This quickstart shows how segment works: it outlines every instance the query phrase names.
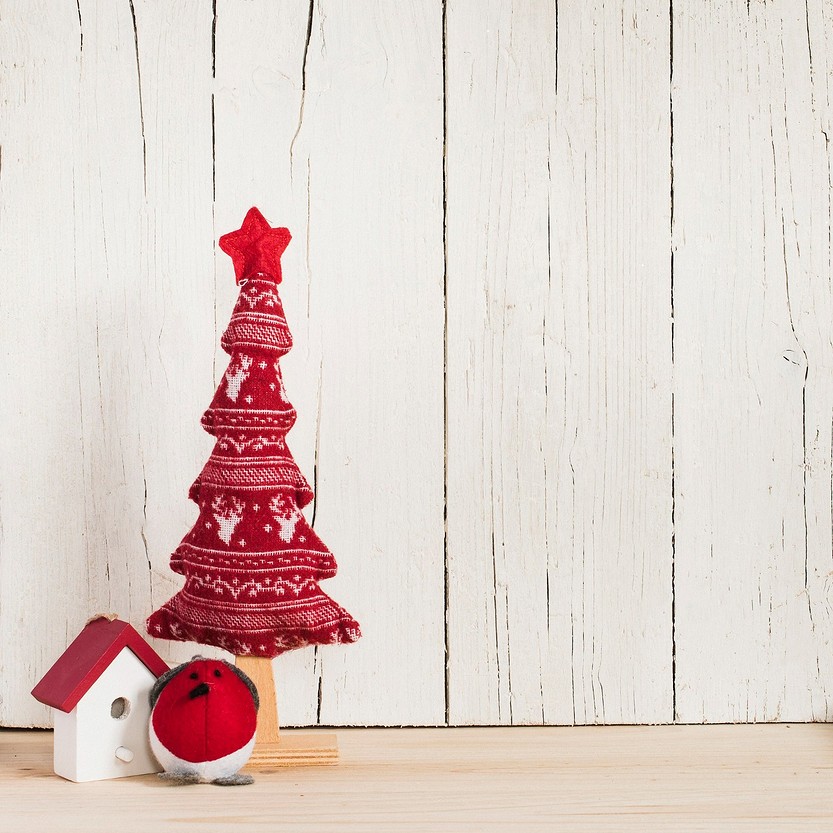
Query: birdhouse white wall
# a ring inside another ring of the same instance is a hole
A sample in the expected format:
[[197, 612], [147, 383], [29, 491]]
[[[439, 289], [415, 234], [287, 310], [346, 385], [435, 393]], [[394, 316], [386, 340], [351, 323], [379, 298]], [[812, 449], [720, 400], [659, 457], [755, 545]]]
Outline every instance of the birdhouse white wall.
[[54, 710], [54, 769], [57, 774], [70, 780], [79, 782], [122, 777], [160, 771], [159, 767], [150, 750], [148, 724], [150, 711], [148, 695], [156, 678], [129, 648], [123, 648], [70, 713]]
[[[294, 457], [318, 494], [307, 515], [340, 564], [340, 574], [324, 587], [360, 621], [365, 637], [354, 646], [295, 652], [274, 663], [283, 724], [638, 723], [833, 719], [833, 516], [832, 162], [833, 16], [829, 0], [621, 0], [420, 0], [367, 3], [297, 0], [79, 2], [7, 3], [0, 24], [0, 294], [0, 642], [3, 648], [0, 725], [46, 725], [50, 716], [27, 692], [92, 611], [115, 610], [135, 625], [182, 586], [167, 559], [197, 515], [185, 495], [212, 448], [198, 423], [227, 364], [218, 344], [236, 296], [232, 264], [215, 246], [253, 204], [294, 236], [283, 258], [281, 296], [296, 346], [280, 365], [298, 420], [288, 438]], [[168, 660], [187, 659], [195, 646], [153, 643]]]

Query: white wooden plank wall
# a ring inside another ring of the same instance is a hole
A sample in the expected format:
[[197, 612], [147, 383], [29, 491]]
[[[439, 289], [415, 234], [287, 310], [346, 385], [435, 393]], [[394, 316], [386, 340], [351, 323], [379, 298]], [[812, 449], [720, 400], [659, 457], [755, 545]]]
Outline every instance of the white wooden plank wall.
[[[0, 1], [0, 381], [0, 725], [46, 725], [49, 716], [27, 692], [92, 612], [117, 611], [136, 625], [179, 586], [167, 558], [195, 517], [185, 494], [212, 447], [198, 423], [227, 360], [218, 345], [236, 294], [230, 262], [215, 246], [253, 203], [293, 232], [281, 291], [297, 345], [284, 362], [288, 391], [299, 413], [291, 448], [319, 494], [309, 514], [342, 570], [325, 588], [360, 618], [366, 637], [354, 646], [293, 652], [275, 663], [282, 721], [287, 724], [576, 723], [827, 719], [833, 678], [830, 668], [833, 475], [833, 393], [829, 88], [833, 66], [833, 2], [487, 0], [344, 3], [331, 0], [132, 0], [48, 3]], [[190, 656], [194, 646], [157, 642], [170, 661]]]
[[[3, 686], [2, 723], [43, 723], [47, 713], [28, 697], [28, 687], [93, 611], [116, 610], [136, 624], [178, 587], [167, 557], [194, 518], [186, 491], [212, 447], [198, 423], [226, 359], [217, 346], [237, 294], [228, 258], [213, 253], [216, 234], [235, 228], [253, 202], [295, 234], [287, 254], [282, 292], [298, 346], [285, 361], [287, 387], [302, 417], [290, 439], [301, 466], [318, 489], [315, 524], [345, 567], [328, 588], [365, 624], [366, 638], [348, 651], [299, 652], [277, 663], [282, 719], [287, 723], [438, 723], [444, 716], [443, 565], [442, 27], [436, 3], [403, 17], [390, 8], [347, 13], [346, 8], [300, 5], [217, 3], [161, 4], [88, 4], [66, 11], [16, 4], [3, 9], [2, 67], [11, 91], [4, 115], [3, 254], [11, 279], [3, 316], [10, 350], [4, 354], [6, 466], [2, 484], [2, 666], [12, 670]], [[189, 656], [194, 646], [157, 644], [171, 660]], [[20, 641], [25, 621], [37, 635], [34, 646]], [[386, 696], [368, 697], [370, 681]], [[34, 226], [43, 221], [46, 248]]]
[[778, 2], [678, 3], [674, 15], [675, 470], [677, 717], [683, 721], [830, 720], [833, 690], [831, 599], [833, 476], [833, 296], [831, 268], [831, 203], [830, 90], [833, 85], [833, 4]]
[[448, 449], [449, 719], [455, 723], [571, 723], [664, 721], [671, 719], [671, 414], [668, 8], [563, 1], [557, 4], [471, 0], [448, 6]]

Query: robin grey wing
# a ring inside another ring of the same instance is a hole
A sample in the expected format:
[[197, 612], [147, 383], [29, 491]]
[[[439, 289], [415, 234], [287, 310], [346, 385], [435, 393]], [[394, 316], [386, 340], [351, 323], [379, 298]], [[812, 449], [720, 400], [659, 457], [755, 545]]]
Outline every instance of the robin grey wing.
[[189, 663], [183, 663], [169, 670], [161, 675], [154, 684], [149, 694], [149, 700], [152, 710], [161, 693], [164, 688], [170, 681], [174, 677], [182, 671]]

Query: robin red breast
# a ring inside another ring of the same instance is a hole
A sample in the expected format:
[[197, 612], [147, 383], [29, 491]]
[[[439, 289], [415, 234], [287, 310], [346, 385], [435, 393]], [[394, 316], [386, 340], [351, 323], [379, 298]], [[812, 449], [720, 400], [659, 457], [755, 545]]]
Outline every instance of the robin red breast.
[[252, 777], [239, 772], [251, 755], [254, 745], [259, 702], [256, 688], [250, 678], [235, 666], [223, 660], [198, 657], [170, 670], [158, 678], [150, 693], [151, 712], [149, 729], [151, 749], [165, 771], [160, 776], [179, 783], [212, 783], [224, 786], [251, 784]]

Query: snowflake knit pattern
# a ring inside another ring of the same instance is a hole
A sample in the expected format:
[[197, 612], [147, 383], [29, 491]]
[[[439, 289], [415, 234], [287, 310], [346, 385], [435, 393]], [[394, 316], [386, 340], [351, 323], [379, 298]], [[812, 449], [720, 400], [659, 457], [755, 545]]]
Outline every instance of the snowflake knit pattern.
[[221, 343], [232, 358], [201, 424], [216, 440], [213, 452], [188, 493], [200, 509], [197, 522], [173, 554], [169, 566], [185, 578], [185, 587], [148, 618], [146, 625], [150, 636], [213, 645], [237, 655], [270, 657], [310, 644], [354, 643], [361, 635], [358, 623], [319, 588], [319, 581], [336, 575], [336, 561], [300, 511], [314, 496], [285, 443], [297, 415], [286, 397], [279, 362], [293, 344], [276, 287], [281, 281], [280, 257], [290, 240], [288, 229], [271, 227], [256, 208], [250, 209], [240, 230], [220, 237], [220, 247], [233, 258], [240, 294]]

